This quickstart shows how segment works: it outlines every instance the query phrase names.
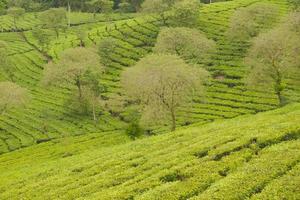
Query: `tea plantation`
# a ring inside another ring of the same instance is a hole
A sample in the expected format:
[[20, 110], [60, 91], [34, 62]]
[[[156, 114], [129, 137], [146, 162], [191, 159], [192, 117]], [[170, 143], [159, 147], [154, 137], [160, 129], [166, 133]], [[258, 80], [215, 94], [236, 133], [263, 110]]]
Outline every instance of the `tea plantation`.
[[[30, 99], [25, 107], [14, 108], [0, 114], [0, 199], [42, 199], [85, 199], [140, 200], [144, 199], [163, 200], [208, 200], [215, 199], [238, 200], [245, 199], [300, 200], [300, 70], [289, 75], [286, 89], [283, 94], [288, 105], [280, 108], [277, 96], [272, 90], [250, 89], [244, 84], [250, 68], [244, 62], [248, 51], [252, 44], [250, 40], [232, 40], [228, 36], [230, 21], [236, 10], [261, 2], [270, 5], [275, 5], [279, 10], [278, 18], [263, 32], [278, 26], [291, 10], [290, 0], [232, 0], [203, 5], [199, 11], [201, 14], [196, 28], [207, 37], [216, 43], [216, 51], [210, 54], [211, 58], [203, 60], [198, 64], [209, 72], [210, 76], [204, 95], [195, 96], [189, 104], [179, 107], [177, 120], [178, 130], [171, 133], [167, 124], [147, 127], [146, 134], [134, 141], [125, 133], [129, 123], [126, 119], [130, 113], [126, 109], [117, 114], [104, 108], [96, 114], [99, 116], [95, 124], [92, 114], [80, 115], [75, 108], [67, 102], [76, 88], [64, 83], [46, 87], [42, 83], [45, 65], [49, 62], [57, 62], [65, 50], [79, 46], [92, 47], [99, 45], [104, 39], [111, 38], [116, 42], [116, 46], [107, 58], [108, 64], [99, 81], [104, 87], [101, 97], [107, 101], [116, 100], [125, 96], [121, 83], [121, 73], [152, 52], [160, 31], [166, 27], [161, 16], [153, 14], [138, 13], [129, 13], [97, 14], [81, 12], [70, 12], [70, 26], [60, 30], [58, 38], [53, 29], [43, 27], [39, 12], [29, 12], [17, 21], [16, 28], [12, 17], [8, 15], [0, 15], [0, 40], [7, 44], [13, 82], [28, 90]], [[37, 28], [48, 34], [50, 43], [46, 46], [42, 46], [34, 35]], [[0, 68], [0, 82], [10, 80], [9, 74]]]
[[97, 134], [87, 134], [83, 136], [69, 137], [37, 145], [0, 156], [0, 199], [139, 199], [263, 199], [300, 199], [299, 185], [300, 138], [300, 104], [293, 104], [284, 108], [251, 116], [249, 115], [232, 119], [215, 122], [204, 125], [196, 124], [192, 127], [183, 128], [175, 132], [160, 135], [118, 145], [113, 139], [111, 144], [107, 144], [111, 134], [101, 137]]
[[[20, 32], [13, 32], [12, 19], [8, 16], [1, 16], [2, 33], [0, 33], [0, 39], [8, 43], [10, 57], [13, 64], [15, 81], [20, 85], [30, 90], [32, 101], [25, 109], [15, 109], [0, 116], [0, 153], [7, 152], [37, 143], [68, 135], [78, 135], [88, 133], [103, 132], [124, 129], [125, 123], [118, 118], [112, 116], [104, 110], [96, 127], [95, 127], [90, 116], [78, 117], [71, 108], [65, 105], [65, 101], [70, 94], [70, 87], [62, 85], [50, 88], [43, 88], [40, 83], [44, 64], [49, 56], [55, 60], [64, 49], [78, 46], [80, 42], [76, 33], [79, 29], [86, 32], [85, 45], [91, 45], [96, 44], [104, 38], [111, 37], [117, 41], [118, 46], [110, 57], [111, 63], [100, 81], [107, 87], [103, 95], [109, 98], [114, 98], [115, 94], [120, 93], [120, 74], [124, 68], [131, 66], [148, 53], [154, 45], [159, 31], [163, 24], [158, 16], [139, 16], [120, 14], [113, 14], [111, 23], [103, 23], [103, 16], [99, 15], [95, 18], [90, 14], [73, 13], [71, 20], [73, 26], [56, 38], [53, 31], [48, 30], [53, 37], [47, 49], [41, 48], [32, 36], [31, 29], [39, 24], [38, 18], [34, 18], [35, 14], [28, 13], [20, 23]], [[236, 9], [248, 6], [259, 1], [253, 0], [234, 0], [236, 1], [222, 2], [203, 6], [201, 10], [202, 16], [199, 20], [199, 29], [209, 37], [216, 41], [218, 51], [205, 63], [213, 78], [208, 87], [205, 98], [195, 98], [193, 103], [182, 108], [178, 120], [179, 125], [186, 125], [198, 122], [205, 123], [220, 119], [232, 118], [240, 115], [251, 114], [276, 108], [279, 103], [274, 93], [267, 91], [256, 91], [246, 89], [243, 83], [246, 71], [243, 60], [250, 43], [249, 41], [230, 41], [226, 36], [226, 30], [231, 16]], [[299, 88], [291, 84], [285, 95], [294, 101], [300, 98]], [[277, 4], [280, 8], [281, 15], [285, 15], [290, 8], [285, 0], [275, 1], [265, 0], [265, 2]], [[165, 127], [154, 127], [154, 133], [165, 131]], [[0, 72], [0, 79], [6, 80], [7, 76], [4, 72]], [[297, 74], [291, 79], [299, 81]]]

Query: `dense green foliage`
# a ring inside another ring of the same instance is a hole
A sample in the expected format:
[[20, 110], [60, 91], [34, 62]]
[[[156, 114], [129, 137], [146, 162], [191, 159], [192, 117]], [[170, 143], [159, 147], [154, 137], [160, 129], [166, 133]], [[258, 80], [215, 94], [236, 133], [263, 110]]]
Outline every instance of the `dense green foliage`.
[[257, 199], [265, 200], [282, 199], [300, 199], [299, 187], [300, 134], [300, 108], [299, 104], [267, 113], [244, 117], [187, 128], [171, 133], [113, 146], [119, 140], [112, 138], [113, 133], [100, 137], [98, 133], [77, 137], [71, 137], [46, 143], [0, 156], [0, 192], [0, 199], [18, 199], [22, 198], [39, 199], [121, 199], [162, 199], [166, 200], [177, 199]]
[[300, 8], [300, 1], [298, 0], [288, 0], [288, 1], [292, 6], [293, 8], [297, 10], [298, 9]]
[[[123, 95], [120, 89], [120, 75], [124, 68], [133, 65], [142, 57], [151, 51], [163, 22], [158, 18], [150, 16], [144, 16], [133, 18], [134, 15], [113, 14], [114, 22], [110, 24], [104, 24], [105, 19], [104, 15], [96, 15], [95, 19], [93, 14], [77, 13], [71, 13], [72, 23], [71, 29], [61, 30], [58, 39], [52, 29], [43, 29], [49, 36], [49, 42], [46, 46], [39, 41], [30, 29], [42, 23], [31, 12], [20, 19], [18, 23], [20, 30], [30, 30], [23, 33], [0, 33], [0, 40], [4, 40], [8, 46], [8, 52], [14, 73], [13, 80], [23, 87], [27, 88], [33, 97], [26, 109], [15, 109], [11, 110], [0, 117], [1, 135], [0, 152], [12, 151], [16, 149], [34, 144], [38, 142], [68, 135], [76, 135], [88, 133], [122, 129], [128, 126], [125, 122], [130, 122], [129, 116], [132, 109], [120, 101]], [[250, 114], [276, 108], [278, 103], [275, 93], [268, 91], [261, 91], [261, 89], [249, 90], [244, 86], [244, 79], [248, 69], [242, 61], [251, 42], [229, 41], [226, 34], [231, 15], [238, 8], [247, 6], [257, 1], [251, 0], [238, 0], [229, 2], [207, 5], [203, 6], [200, 11], [202, 17], [199, 20], [199, 28], [206, 37], [216, 41], [216, 50], [208, 60], [202, 60], [199, 64], [205, 66], [213, 78], [209, 84], [204, 98], [200, 96], [194, 98], [192, 103], [181, 107], [178, 111], [177, 125], [181, 126], [197, 122], [206, 123], [219, 119], [230, 118], [245, 114]], [[106, 58], [106, 69], [100, 81], [104, 88], [101, 96], [111, 102], [104, 102], [103, 110], [99, 111], [99, 122], [95, 127], [92, 116], [81, 116], [67, 103], [74, 88], [64, 84], [57, 87], [44, 88], [39, 85], [42, 77], [43, 66], [49, 57], [56, 60], [62, 51], [71, 47], [80, 46], [82, 41], [88, 46], [101, 43], [106, 38], [113, 38], [113, 50]], [[299, 87], [290, 83], [284, 93], [288, 101], [299, 101]], [[0, 19], [4, 31], [10, 31], [14, 29], [12, 18], [3, 15]], [[285, 0], [272, 2], [280, 7], [280, 15], [285, 15], [289, 7]], [[166, 130], [165, 127], [156, 126], [144, 131], [148, 133], [158, 133]], [[0, 70], [0, 80], [8, 80], [8, 74]], [[78, 30], [86, 32], [80, 40], [78, 37]], [[298, 81], [299, 77], [294, 73], [290, 80]]]
[[[300, 17], [294, 2], [287, 0], [237, 0], [201, 5], [199, 1], [179, 0], [128, 0], [118, 1], [100, 0], [54, 0], [48, 1], [0, 0], [0, 21], [0, 199], [181, 199], [299, 199], [299, 126], [299, 104], [293, 104], [275, 111], [253, 116], [248, 115], [275, 109], [282, 103], [277, 91], [287, 104], [300, 101], [299, 49]], [[252, 74], [252, 79], [261, 83], [259, 79], [267, 81], [275, 77], [272, 62], [264, 55], [270, 51], [275, 52], [283, 81], [276, 86], [246, 85], [245, 80]], [[204, 69], [210, 73], [210, 79], [196, 87], [185, 86], [199, 77], [196, 72]], [[230, 30], [242, 30], [246, 27], [251, 34], [245, 37], [228, 37]], [[158, 72], [166, 80], [168, 88], [156, 81], [150, 76]], [[173, 104], [177, 97], [180, 101], [173, 111], [162, 106], [167, 100]], [[130, 85], [124, 92], [124, 70]], [[178, 85], [182, 86], [177, 91], [167, 90]], [[128, 98], [133, 93], [144, 98]], [[152, 96], [153, 92], [159, 95], [162, 102]], [[170, 126], [178, 131], [167, 133]], [[246, 17], [238, 18], [246, 9]], [[176, 70], [177, 64], [185, 67]], [[239, 26], [232, 26], [237, 20]], [[47, 87], [42, 84], [45, 79]]]

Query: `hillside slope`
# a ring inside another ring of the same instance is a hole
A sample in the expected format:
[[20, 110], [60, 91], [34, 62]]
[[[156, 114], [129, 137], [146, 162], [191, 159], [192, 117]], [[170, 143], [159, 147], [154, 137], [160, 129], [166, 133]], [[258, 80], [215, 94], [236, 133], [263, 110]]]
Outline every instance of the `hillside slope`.
[[99, 199], [103, 200], [108, 199], [161, 199], [165, 200], [178, 199], [264, 199], [300, 199], [299, 187], [300, 169], [300, 104], [294, 104], [280, 109], [251, 116], [240, 117], [233, 119], [214, 122], [206, 125], [191, 127], [174, 132], [106, 148], [95, 142], [99, 139], [90, 137], [85, 142], [84, 138], [69, 138], [69, 140], [56, 140], [9, 153], [0, 156], [0, 199]]
[[[18, 33], [12, 32], [12, 19], [6, 16], [1, 17], [0, 21], [6, 22], [7, 27], [3, 29], [4, 33], [0, 33], [0, 40], [6, 41], [9, 45], [10, 57], [14, 65], [14, 78], [17, 83], [30, 91], [32, 100], [25, 109], [14, 109], [0, 116], [0, 154], [8, 152], [45, 141], [72, 135], [80, 135], [90, 133], [104, 133], [108, 131], [113, 136], [119, 136], [118, 141], [127, 140], [126, 135], [117, 134], [127, 125], [121, 119], [128, 113], [121, 113], [121, 117], [116, 117], [105, 111], [101, 112], [97, 126], [95, 126], [91, 116], [78, 115], [74, 109], [69, 107], [65, 102], [69, 97], [73, 88], [67, 85], [62, 85], [50, 88], [43, 88], [40, 83], [46, 59], [32, 36], [31, 28], [41, 23], [35, 20], [31, 21], [34, 16], [32, 13], [25, 16], [24, 20], [19, 22], [25, 26]], [[247, 67], [243, 65], [243, 59], [251, 43], [247, 41], [230, 42], [226, 37], [226, 32], [230, 18], [236, 9], [247, 6], [260, 1], [256, 0], [234, 0], [226, 2], [217, 3], [203, 6], [200, 11], [202, 14], [199, 20], [199, 29], [210, 38], [216, 41], [218, 50], [210, 61], [204, 63], [214, 79], [208, 87], [205, 100], [201, 97], [195, 98], [192, 104], [181, 108], [178, 119], [178, 124], [183, 126], [194, 123], [207, 123], [215, 120], [231, 118], [246, 114], [251, 114], [277, 108], [278, 104], [275, 94], [269, 91], [258, 91], [248, 90], [243, 83]], [[89, 46], [99, 43], [103, 38], [112, 37], [117, 41], [118, 46], [110, 57], [111, 63], [101, 79], [106, 91], [102, 95], [106, 98], [112, 99], [118, 94], [122, 94], [120, 87], [120, 75], [124, 68], [132, 66], [140, 59], [151, 51], [162, 24], [158, 18], [151, 16], [116, 16], [116, 21], [108, 24], [91, 21], [91, 14], [74, 13], [73, 27], [61, 34], [58, 39], [53, 38], [46, 52], [55, 60], [64, 49], [78, 46], [79, 41], [75, 33], [78, 29], [86, 31], [85, 43]], [[286, 96], [293, 101], [300, 101], [300, 89], [295, 85], [289, 85]], [[262, 0], [279, 6], [282, 17], [290, 10], [286, 0]], [[153, 127], [155, 133], [166, 130], [165, 127]], [[8, 76], [0, 70], [0, 80], [6, 80]], [[295, 75], [294, 79], [300, 83], [299, 76]], [[96, 21], [103, 21], [100, 15]]]

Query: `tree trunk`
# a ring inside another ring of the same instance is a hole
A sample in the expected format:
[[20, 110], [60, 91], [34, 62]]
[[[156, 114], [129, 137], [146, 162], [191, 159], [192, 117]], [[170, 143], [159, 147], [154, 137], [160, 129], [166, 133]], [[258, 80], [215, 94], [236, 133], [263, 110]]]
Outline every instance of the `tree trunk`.
[[171, 116], [172, 120], [171, 131], [175, 131], [176, 129], [176, 117], [175, 113], [174, 108], [171, 108]]
[[[284, 89], [282, 83], [282, 75], [279, 70], [280, 69], [278, 69], [275, 67], [276, 69], [275, 87], [275, 92], [279, 101], [279, 106], [283, 106], [284, 102], [283, 95], [282, 97], [282, 92]], [[273, 66], [276, 66], [275, 65], [274, 63]]]
[[55, 29], [56, 37], [58, 40], [59, 36], [59, 30], [57, 29]]
[[97, 121], [95, 108], [95, 104], [93, 102], [92, 106], [93, 112], [93, 117], [95, 123]]
[[164, 13], [161, 13], [160, 15], [163, 21], [163, 25], [165, 25], [166, 27], [167, 23], [167, 20]]
[[80, 40], [80, 47], [85, 47], [85, 44], [83, 40], [81, 38]]
[[82, 95], [82, 93], [81, 82], [79, 78], [77, 78], [76, 83], [76, 85], [78, 89], [79, 98], [81, 101]]
[[284, 104], [283, 95], [282, 97], [281, 92], [277, 94], [280, 104], [280, 106], [283, 106]]
[[71, 25], [71, 18], [70, 20], [71, 16], [71, 6], [69, 0], [68, 3], [68, 27], [72, 26]]
[[283, 91], [278, 90], [276, 93], [277, 97], [279, 101], [279, 105], [280, 107], [284, 105], [284, 101], [283, 97], [281, 93]]

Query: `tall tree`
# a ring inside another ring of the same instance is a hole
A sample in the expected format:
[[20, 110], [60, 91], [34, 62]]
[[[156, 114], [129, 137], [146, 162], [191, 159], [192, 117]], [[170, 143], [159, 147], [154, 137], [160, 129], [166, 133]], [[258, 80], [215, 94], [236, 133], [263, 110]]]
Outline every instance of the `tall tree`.
[[262, 34], [254, 40], [254, 43], [252, 47], [246, 60], [246, 62], [251, 68], [250, 73], [247, 80], [248, 85], [256, 87], [260, 85], [268, 88], [272, 87], [278, 98], [279, 104], [281, 105], [285, 104], [282, 92], [286, 89], [287, 80], [291, 74], [292, 74], [300, 70], [300, 36], [294, 33], [282, 28], [278, 28], [266, 33]]
[[229, 28], [227, 34], [230, 39], [237, 40], [246, 40], [251, 38], [257, 36], [262, 29], [270, 28], [279, 16], [279, 10], [277, 6], [269, 4], [263, 3], [257, 3], [247, 7], [238, 9], [231, 18]]
[[126, 0], [134, 9], [135, 11], [139, 11], [141, 7], [141, 3], [142, 4], [144, 0]]
[[197, 0], [183, 0], [174, 4], [168, 17], [169, 20], [171, 25], [175, 26], [188, 27], [194, 27], [198, 25], [198, 21], [200, 17], [200, 11], [201, 3]]
[[88, 7], [90, 7], [90, 9], [88, 10], [90, 10], [94, 13], [94, 17], [96, 17], [96, 13], [102, 13], [106, 15], [107, 18], [107, 15], [113, 11], [114, 2], [110, 0], [93, 0], [88, 2], [87, 3]]
[[159, 15], [163, 20], [164, 24], [166, 24], [166, 19], [165, 12], [171, 8], [172, 4], [169, 4], [169, 2], [165, 0], [146, 0], [142, 3], [141, 7], [141, 11], [145, 13], [155, 13], [159, 14]]
[[209, 59], [210, 55], [215, 49], [215, 42], [206, 38], [206, 37], [197, 30], [188, 28], [180, 27], [175, 28], [168, 28], [162, 29], [158, 36], [157, 42], [154, 49], [154, 52], [159, 53], [170, 54], [174, 54], [179, 56], [187, 61], [200, 63], [205, 60]]
[[86, 80], [83, 91], [84, 95], [83, 94], [86, 103], [89, 104], [86, 106], [90, 106], [92, 111], [93, 119], [96, 123], [97, 119], [97, 113], [96, 113], [99, 108], [103, 108], [104, 106], [104, 102], [102, 98], [101, 97], [102, 92], [106, 91], [104, 86], [100, 84], [98, 74], [88, 71], [86, 75]]
[[0, 82], [0, 114], [8, 110], [8, 109], [15, 108], [26, 105], [29, 99], [29, 96], [27, 90], [21, 87], [14, 83], [10, 82]]
[[165, 25], [167, 24], [167, 11], [169, 11], [175, 3], [181, 1], [179, 0], [146, 0], [142, 3], [141, 7], [141, 11], [145, 13], [155, 13], [159, 15], [162, 19]]
[[67, 16], [66, 10], [63, 8], [52, 8], [48, 10], [41, 13], [40, 18], [45, 27], [45, 28], [49, 28], [54, 30], [58, 39], [59, 36], [59, 30], [65, 28], [67, 24], [66, 19], [67, 19], [66, 15]]
[[77, 99], [79, 103], [84, 101], [86, 97], [83, 95], [85, 94], [84, 87], [92, 89], [96, 87], [90, 83], [94, 83], [95, 81], [103, 71], [103, 67], [100, 63], [100, 59], [95, 50], [79, 47], [73, 49], [69, 49], [62, 53], [61, 57], [57, 63], [50, 62], [45, 66], [43, 82], [46, 85], [61, 83], [66, 83], [76, 87], [77, 89]]
[[176, 123], [177, 111], [180, 106], [184, 105], [190, 101], [192, 96], [196, 92], [203, 92], [203, 84], [207, 79], [208, 74], [205, 70], [187, 65], [182, 59], [175, 55], [149, 55], [141, 60], [133, 67], [126, 69], [122, 75], [121, 80], [125, 92], [131, 99], [140, 103], [142, 115], [142, 121], [147, 124], [154, 122], [158, 123], [166, 120], [170, 121], [172, 131], [176, 130]]
[[17, 23], [17, 22], [25, 13], [25, 9], [18, 7], [12, 7], [7, 10], [7, 14], [11, 16], [13, 19], [14, 27], [16, 32], [18, 30]]

